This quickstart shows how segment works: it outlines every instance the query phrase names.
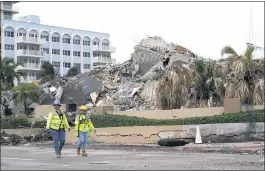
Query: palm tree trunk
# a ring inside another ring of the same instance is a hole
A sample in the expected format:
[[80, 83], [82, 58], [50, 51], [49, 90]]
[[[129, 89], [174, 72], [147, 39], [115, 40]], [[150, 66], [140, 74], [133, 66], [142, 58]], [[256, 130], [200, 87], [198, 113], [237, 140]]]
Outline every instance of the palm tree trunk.
[[27, 107], [26, 100], [24, 100], [24, 109], [26, 116], [27, 114]]

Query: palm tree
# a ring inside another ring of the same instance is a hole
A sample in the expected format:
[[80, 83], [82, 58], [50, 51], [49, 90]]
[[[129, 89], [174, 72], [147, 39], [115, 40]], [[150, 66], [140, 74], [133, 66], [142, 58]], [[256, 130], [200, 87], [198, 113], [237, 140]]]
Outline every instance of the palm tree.
[[[257, 75], [256, 72], [257, 69], [253, 61], [253, 53], [255, 49], [253, 46], [247, 46], [247, 47], [244, 53], [240, 55], [238, 55], [232, 47], [228, 46], [227, 46], [222, 49], [221, 53], [222, 55], [227, 54], [229, 54], [230, 59], [234, 59], [233, 60], [230, 64], [232, 72], [231, 73], [227, 83], [226, 88], [225, 96], [228, 97], [235, 97], [240, 98], [244, 101], [248, 103], [249, 105], [253, 105], [254, 103], [261, 102], [261, 101], [257, 99], [260, 99], [259, 95], [261, 95], [260, 93], [258, 96], [257, 92], [259, 92], [263, 89], [264, 92], [264, 86], [261, 85]], [[264, 96], [262, 92], [262, 98]]]
[[229, 46], [225, 46], [221, 51], [221, 55], [224, 56], [225, 54], [228, 55], [227, 58], [228, 63], [228, 67], [229, 71], [227, 72], [231, 72], [232, 71], [231, 66], [233, 63], [233, 62], [237, 61], [239, 57], [240, 57], [237, 53], [232, 47], [228, 45]]
[[5, 57], [1, 59], [1, 63], [0, 78], [2, 85], [3, 89], [6, 89], [14, 87], [14, 83], [15, 79], [20, 80], [21, 73], [17, 72], [16, 71], [16, 67], [21, 64], [19, 63], [15, 63], [13, 59]]
[[41, 66], [40, 77], [41, 81], [39, 82], [43, 82], [41, 83], [46, 82], [52, 80], [56, 77], [57, 73], [55, 67], [54, 69], [53, 65], [48, 62], [44, 62]]
[[224, 79], [223, 77], [224, 73], [223, 69], [221, 65], [217, 64], [217, 62], [212, 60], [206, 60], [202, 58], [199, 58], [195, 60], [195, 69], [196, 75], [195, 79], [196, 81], [195, 88], [196, 104], [198, 104], [201, 100], [213, 102], [213, 104], [220, 106], [223, 102], [224, 90], [223, 86], [224, 84]]
[[28, 100], [32, 100], [34, 102], [40, 102], [38, 101], [41, 94], [40, 88], [31, 83], [20, 83], [19, 85], [13, 88], [13, 95], [12, 99], [16, 105], [19, 103], [23, 103], [24, 107], [25, 113], [27, 112], [27, 102]]
[[186, 103], [188, 99], [188, 95], [189, 91], [193, 84], [193, 70], [191, 69], [187, 66], [181, 61], [173, 61], [165, 74], [157, 81], [156, 94], [156, 100], [158, 108], [163, 109], [178, 109]]

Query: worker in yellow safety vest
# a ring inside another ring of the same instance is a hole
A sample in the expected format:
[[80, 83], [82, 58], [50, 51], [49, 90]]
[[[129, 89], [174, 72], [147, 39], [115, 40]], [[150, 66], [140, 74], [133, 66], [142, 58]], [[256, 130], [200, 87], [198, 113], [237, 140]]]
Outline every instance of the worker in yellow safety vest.
[[61, 105], [59, 100], [55, 100], [53, 106], [54, 106], [54, 110], [50, 112], [48, 116], [46, 129], [49, 129], [52, 137], [53, 138], [54, 146], [55, 153], [57, 158], [60, 158], [62, 149], [65, 143], [66, 137], [66, 132], [64, 131], [68, 130], [70, 133], [70, 127], [68, 123], [67, 117], [66, 117], [65, 113], [60, 110]]
[[80, 151], [82, 148], [82, 156], [87, 156], [86, 150], [88, 143], [88, 137], [91, 137], [92, 135], [92, 131], [96, 132], [95, 131], [94, 127], [91, 121], [89, 116], [87, 114], [87, 110], [88, 110], [87, 106], [82, 106], [78, 109], [80, 110], [80, 114], [77, 115], [75, 121], [75, 136], [79, 138], [79, 141], [77, 145], [77, 154], [80, 155]]

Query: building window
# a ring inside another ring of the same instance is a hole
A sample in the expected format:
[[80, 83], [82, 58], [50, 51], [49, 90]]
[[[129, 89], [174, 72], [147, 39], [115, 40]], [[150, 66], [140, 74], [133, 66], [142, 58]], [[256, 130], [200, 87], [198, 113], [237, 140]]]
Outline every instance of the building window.
[[44, 40], [49, 41], [49, 36], [47, 35], [41, 35], [41, 39], [46, 39]]
[[12, 31], [4, 31], [4, 36], [9, 37], [14, 37], [14, 32]]
[[17, 45], [17, 50], [23, 49], [24, 48], [20, 45]]
[[81, 68], [81, 64], [79, 63], [74, 63], [74, 67], [77, 67], [75, 68], [80, 69]]
[[93, 57], [100, 57], [100, 53], [96, 52], [94, 52], [93, 55]]
[[99, 45], [99, 42], [95, 42], [94, 40], [93, 45]]
[[64, 38], [62, 39], [63, 43], [70, 44], [70, 38]]
[[73, 44], [81, 45], [80, 44], [80, 40], [78, 39], [73, 39]]
[[90, 64], [83, 64], [83, 68], [86, 69], [90, 69]]
[[33, 37], [37, 38], [37, 35], [35, 34], [29, 34], [29, 37]]
[[21, 45], [17, 45], [17, 50], [23, 49], [26, 50], [28, 48], [25, 46]]
[[80, 51], [73, 51], [73, 56], [77, 56], [80, 57]]
[[17, 37], [23, 36], [24, 38], [26, 35], [26, 33], [23, 33], [19, 32], [18, 34], [17, 32]]
[[110, 57], [110, 53], [104, 53], [103, 52], [102, 57]]
[[47, 61], [41, 61], [41, 65], [45, 63], [50, 63]]
[[86, 40], [84, 40], [83, 43], [84, 46], [90, 46], [90, 41]]
[[83, 52], [83, 57], [90, 57], [90, 53], [88, 52]]
[[63, 55], [68, 56], [70, 56], [70, 50], [63, 50]]
[[57, 37], [52, 37], [52, 42], [60, 42], [59, 38], [60, 39], [61, 38]]
[[53, 60], [52, 65], [55, 67], [60, 67], [60, 62], [54, 62]]
[[49, 48], [42, 48], [42, 51], [46, 53], [47, 54], [49, 54]]
[[64, 62], [63, 65], [63, 67], [68, 68], [72, 67], [71, 66], [71, 63]]
[[109, 46], [109, 44], [107, 43], [102, 43], [102, 46]]
[[52, 49], [52, 54], [55, 54], [60, 55], [60, 50], [58, 49]]
[[13, 52], [14, 48], [14, 45], [6, 44], [5, 45], [5, 50], [12, 50]]
[[74, 63], [73, 65], [76, 69], [77, 67], [77, 72], [80, 73], [81, 69], [81, 64], [79, 63]]

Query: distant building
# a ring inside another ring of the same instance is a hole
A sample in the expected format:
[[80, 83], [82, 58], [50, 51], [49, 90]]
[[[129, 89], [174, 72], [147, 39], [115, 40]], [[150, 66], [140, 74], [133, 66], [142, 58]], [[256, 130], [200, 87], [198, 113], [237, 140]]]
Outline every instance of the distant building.
[[1, 56], [3, 57], [14, 58], [15, 61], [21, 61], [25, 65], [17, 67], [17, 70], [25, 74], [24, 82], [31, 82], [34, 80], [38, 79], [41, 63], [47, 61], [54, 65], [59, 71], [61, 76], [65, 75], [71, 67], [77, 67], [81, 73], [85, 72], [91, 69], [95, 66], [110, 64], [116, 60], [111, 58], [111, 53], [116, 53], [116, 48], [110, 45], [110, 34], [89, 31], [66, 28], [61, 27], [44, 25], [40, 24], [40, 17], [38, 16], [32, 15], [21, 17], [15, 20], [13, 15], [18, 13], [18, 9], [14, 8], [13, 4], [18, 3], [13, 1], [1, 2]]

